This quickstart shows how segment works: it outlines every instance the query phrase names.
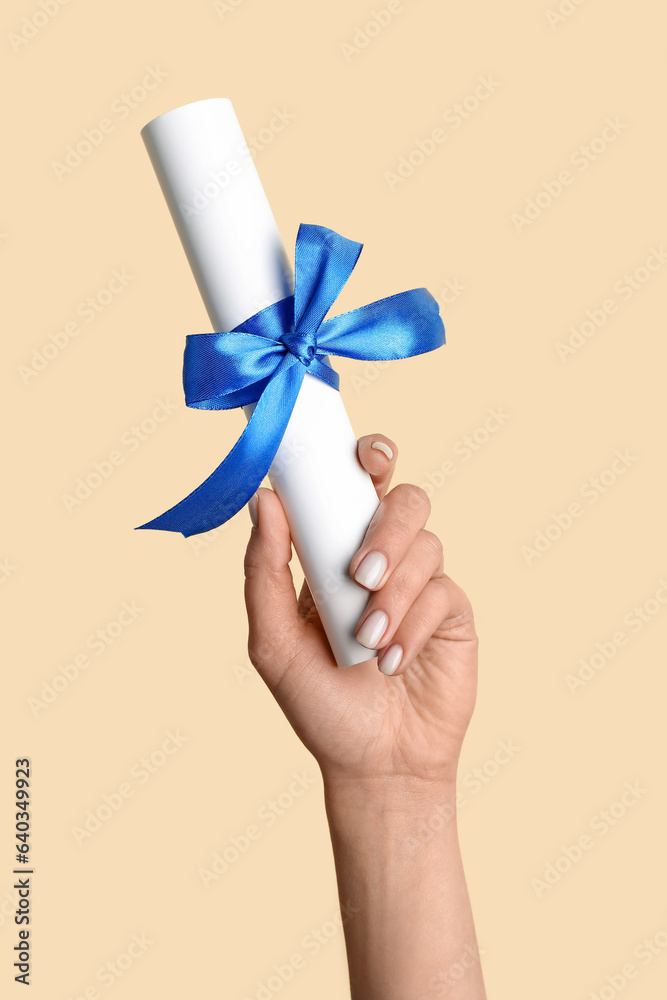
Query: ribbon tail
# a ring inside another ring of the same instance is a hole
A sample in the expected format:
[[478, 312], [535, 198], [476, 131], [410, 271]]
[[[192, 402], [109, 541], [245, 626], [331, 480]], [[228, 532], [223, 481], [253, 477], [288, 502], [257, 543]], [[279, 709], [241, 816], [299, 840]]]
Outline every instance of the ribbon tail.
[[245, 506], [266, 476], [286, 430], [306, 369], [292, 355], [286, 355], [260, 397], [250, 419], [232, 450], [210, 476], [185, 498], [167, 511], [136, 529], [154, 529], [181, 532], [184, 537], [208, 531], [220, 526]]

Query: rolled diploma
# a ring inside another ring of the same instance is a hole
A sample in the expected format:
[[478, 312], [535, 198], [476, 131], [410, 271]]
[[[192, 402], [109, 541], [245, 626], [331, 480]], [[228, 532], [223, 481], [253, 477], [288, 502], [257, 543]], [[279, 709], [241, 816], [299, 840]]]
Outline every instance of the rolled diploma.
[[[293, 293], [293, 273], [272, 213], [230, 100], [221, 97], [190, 103], [158, 116], [141, 130], [143, 138], [215, 332], [229, 331], [263, 308]], [[349, 576], [350, 562], [379, 503], [373, 483], [358, 461], [356, 439], [339, 392], [307, 372], [288, 425], [268, 477], [286, 512], [295, 549], [317, 607], [337, 665], [342, 667], [368, 660], [377, 653], [358, 644], [353, 633], [370, 595]], [[255, 404], [243, 407], [248, 420]]]

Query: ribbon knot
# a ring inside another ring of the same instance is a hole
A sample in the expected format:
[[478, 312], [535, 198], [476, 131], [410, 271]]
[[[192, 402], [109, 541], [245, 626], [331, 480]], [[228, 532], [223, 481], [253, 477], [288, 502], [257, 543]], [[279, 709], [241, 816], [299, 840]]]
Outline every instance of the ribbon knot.
[[266, 475], [283, 438], [303, 380], [307, 373], [338, 390], [339, 378], [326, 359], [329, 354], [362, 360], [393, 360], [425, 353], [445, 344], [445, 333], [437, 302], [425, 287], [404, 291], [329, 319], [324, 319], [356, 265], [362, 246], [322, 226], [300, 224], [296, 240], [294, 294], [257, 312], [231, 331], [186, 336], [182, 376], [187, 406], [211, 410], [234, 408], [257, 403], [248, 422], [232, 450], [208, 478], [174, 507], [139, 527], [182, 532], [185, 537], [218, 527], [245, 506]]
[[290, 353], [294, 356], [307, 368], [309, 368], [316, 351], [316, 345], [315, 338], [303, 334], [298, 330], [292, 333], [284, 334], [281, 339]]

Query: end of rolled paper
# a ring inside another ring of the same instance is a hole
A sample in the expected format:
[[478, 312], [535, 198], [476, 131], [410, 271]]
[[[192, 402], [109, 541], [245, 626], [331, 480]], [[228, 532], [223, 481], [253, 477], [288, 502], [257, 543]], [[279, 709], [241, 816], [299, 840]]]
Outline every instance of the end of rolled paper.
[[229, 98], [217, 97], [201, 99], [184, 104], [168, 110], [156, 116], [145, 124], [140, 130], [140, 134], [145, 141], [154, 123], [169, 116], [170, 118], [179, 113], [185, 113], [195, 105], [203, 106], [208, 104], [212, 106], [224, 104], [231, 107], [232, 103]]

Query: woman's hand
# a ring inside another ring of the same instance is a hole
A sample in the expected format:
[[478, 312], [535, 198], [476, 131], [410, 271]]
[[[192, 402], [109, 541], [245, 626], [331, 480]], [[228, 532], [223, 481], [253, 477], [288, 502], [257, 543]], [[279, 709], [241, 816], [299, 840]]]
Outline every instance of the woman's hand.
[[425, 526], [430, 507], [425, 493], [415, 486], [399, 485], [388, 493], [397, 447], [386, 438], [373, 434], [358, 442], [359, 460], [372, 477], [381, 501], [349, 572], [370, 591], [370, 599], [355, 632], [361, 643], [379, 651], [378, 657], [344, 669], [336, 666], [308, 587], [304, 584], [298, 602], [289, 567], [291, 548], [288, 524], [280, 500], [271, 490], [261, 489], [250, 510], [254, 522], [245, 562], [250, 656], [296, 732], [320, 764], [340, 899], [353, 915], [344, 926], [352, 1000], [402, 1000], [407, 996], [424, 999], [445, 993], [453, 1000], [484, 1000], [485, 992], [473, 919], [458, 843], [456, 816], [456, 770], [463, 737], [472, 713], [476, 694], [477, 640], [470, 604], [461, 589], [443, 572], [442, 544]]
[[465, 594], [444, 572], [440, 539], [424, 528], [430, 511], [428, 496], [418, 487], [402, 483], [388, 492], [398, 449], [387, 437], [373, 434], [358, 440], [358, 459], [372, 477], [381, 502], [350, 565], [350, 574], [370, 591], [370, 599], [355, 632], [360, 643], [379, 650], [378, 657], [347, 668], [337, 668], [306, 582], [297, 601], [289, 564], [292, 552], [289, 528], [280, 500], [272, 490], [260, 489], [250, 506], [253, 527], [245, 558], [245, 593], [249, 622], [249, 656], [300, 738], [317, 759], [325, 779], [398, 779], [423, 788], [454, 784], [461, 744], [475, 703], [478, 643], [471, 606]]

